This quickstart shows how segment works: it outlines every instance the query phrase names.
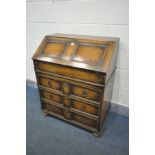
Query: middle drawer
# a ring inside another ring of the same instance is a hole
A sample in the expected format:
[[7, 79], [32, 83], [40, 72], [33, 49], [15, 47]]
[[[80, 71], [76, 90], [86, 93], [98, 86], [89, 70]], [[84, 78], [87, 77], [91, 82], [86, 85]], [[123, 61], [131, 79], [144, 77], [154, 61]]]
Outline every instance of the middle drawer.
[[93, 87], [89, 88], [86, 84], [86, 86], [80, 83], [75, 83], [75, 85], [73, 81], [68, 82], [61, 80], [54, 79], [50, 79], [43, 77], [38, 77], [38, 82], [40, 87], [45, 87], [49, 89], [51, 89], [62, 92], [64, 94], [68, 95], [72, 95], [82, 98], [98, 102], [100, 101], [101, 91], [102, 90], [95, 88], [97, 87]]
[[85, 98], [90, 100], [99, 101], [100, 93], [98, 91], [86, 88], [80, 86], [72, 85], [71, 88], [72, 86], [71, 93], [73, 95], [75, 95], [80, 97]]
[[57, 94], [44, 90], [41, 89], [40, 92], [41, 98], [43, 98], [56, 103], [61, 104], [62, 104], [62, 96], [58, 94]]
[[39, 85], [50, 88], [51, 89], [53, 89], [61, 91], [61, 82], [57, 80], [45, 78], [46, 77], [38, 77], [38, 81]]
[[71, 96], [67, 96], [65, 95], [52, 92], [42, 89], [40, 89], [40, 93], [41, 97], [43, 100], [47, 100], [53, 103], [58, 104], [62, 104], [63, 106], [63, 107], [77, 111], [82, 112], [87, 115], [91, 115], [98, 116], [99, 108], [100, 107], [96, 104], [90, 103], [92, 102], [85, 101], [75, 98]]
[[91, 114], [96, 116], [97, 115], [98, 115], [99, 110], [99, 106], [94, 104], [95, 105], [88, 103], [90, 102], [85, 102], [81, 100], [82, 101], [72, 98], [70, 98], [64, 97], [63, 102], [64, 107], [68, 107], [72, 109], [73, 110], [75, 109], [76, 110]]

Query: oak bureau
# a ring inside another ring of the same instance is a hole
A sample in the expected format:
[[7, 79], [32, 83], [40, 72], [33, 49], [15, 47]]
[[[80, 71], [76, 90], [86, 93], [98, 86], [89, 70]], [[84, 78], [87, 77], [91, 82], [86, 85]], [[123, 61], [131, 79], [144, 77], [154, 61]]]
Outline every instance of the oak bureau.
[[103, 122], [109, 109], [112, 93], [113, 86], [114, 76], [116, 65], [118, 48], [119, 44], [119, 38], [102, 37], [98, 37], [77, 35], [57, 34], [45, 36], [32, 58], [34, 63], [34, 68], [36, 75], [42, 110], [44, 115], [51, 115], [64, 120], [71, 123], [84, 128], [92, 132], [96, 136], [100, 136]]

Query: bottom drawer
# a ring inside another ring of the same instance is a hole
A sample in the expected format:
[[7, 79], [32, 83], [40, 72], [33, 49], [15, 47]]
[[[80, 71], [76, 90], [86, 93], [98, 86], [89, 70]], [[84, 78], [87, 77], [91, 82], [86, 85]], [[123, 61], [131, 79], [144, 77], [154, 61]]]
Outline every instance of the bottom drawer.
[[[43, 109], [48, 111], [48, 113], [50, 113], [50, 114], [56, 116], [54, 115], [55, 113], [57, 117], [67, 120], [70, 122], [74, 123], [75, 124], [79, 123], [79, 126], [87, 126], [89, 129], [89, 127], [95, 129], [97, 129], [98, 123], [98, 121], [94, 119], [89, 118], [81, 115], [74, 112], [72, 112], [63, 108], [64, 107], [58, 107], [48, 103], [44, 102], [41, 104], [43, 105]], [[49, 112], [53, 112], [51, 113]]]
[[48, 103], [43, 102], [43, 109], [53, 112], [59, 115], [63, 115], [63, 109], [59, 107], [52, 105]]
[[78, 114], [72, 113], [72, 119], [75, 121], [83, 124], [90, 127], [97, 128], [97, 124], [98, 124], [96, 120], [91, 119], [80, 115]]
[[88, 103], [86, 102], [80, 101], [73, 99], [71, 101], [71, 107], [73, 108], [87, 113], [90, 114], [97, 116], [98, 115], [99, 107], [95, 105], [86, 104]]

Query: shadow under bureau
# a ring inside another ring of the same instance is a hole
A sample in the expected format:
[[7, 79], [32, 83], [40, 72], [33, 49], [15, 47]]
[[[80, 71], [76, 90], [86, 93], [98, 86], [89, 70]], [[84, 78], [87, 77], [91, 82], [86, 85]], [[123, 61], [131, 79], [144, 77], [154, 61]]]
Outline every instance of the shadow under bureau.
[[115, 70], [116, 66], [117, 54], [118, 50], [119, 38], [96, 37], [90, 36], [73, 35], [61, 34], [53, 34], [55, 35], [45, 36], [40, 45], [33, 56], [34, 67], [36, 75], [39, 92], [40, 96], [41, 106], [42, 110], [45, 115], [51, 115], [84, 128], [92, 132], [95, 136], [99, 136], [101, 133], [102, 124], [109, 109], [112, 93], [114, 77]]

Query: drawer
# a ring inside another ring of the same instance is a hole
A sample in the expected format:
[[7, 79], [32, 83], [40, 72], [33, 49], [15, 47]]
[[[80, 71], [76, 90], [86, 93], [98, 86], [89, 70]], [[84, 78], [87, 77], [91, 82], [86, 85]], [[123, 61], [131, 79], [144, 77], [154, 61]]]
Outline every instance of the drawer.
[[89, 89], [83, 87], [72, 85], [72, 89], [71, 94], [82, 97], [83, 98], [96, 101], [100, 101], [101, 92], [100, 94], [100, 92], [95, 90]]
[[62, 96], [54, 93], [49, 92], [44, 90], [40, 90], [41, 94], [41, 97], [48, 100], [58, 103], [62, 104], [61, 103], [62, 101]]
[[98, 122], [97, 120], [96, 122], [96, 120], [85, 117], [78, 114], [72, 113], [72, 117], [73, 121], [75, 121], [83, 124], [84, 125], [95, 128], [97, 128]]
[[38, 77], [38, 84], [42, 86], [57, 90], [61, 90], [61, 82], [56, 80], [46, 78], [42, 77]]
[[38, 70], [51, 73], [53, 74], [57, 74], [59, 75], [68, 77], [77, 79], [84, 80], [90, 82], [102, 84], [104, 83], [105, 78], [104, 74], [99, 73], [94, 71], [84, 70], [71, 67], [67, 66], [69, 67], [65, 66], [56, 64], [41, 62], [42, 61], [39, 61], [35, 62], [35, 69]]
[[63, 109], [60, 107], [55, 106], [45, 102], [43, 102], [42, 105], [43, 105], [43, 109], [47, 110], [51, 112], [53, 112], [59, 115], [63, 115]]
[[74, 110], [79, 110], [83, 112], [85, 112], [89, 114], [91, 114], [97, 116], [98, 116], [99, 107], [97, 105], [95, 106], [94, 104], [94, 106], [90, 104], [88, 104], [84, 102], [72, 99], [71, 100], [71, 108], [76, 109]]

